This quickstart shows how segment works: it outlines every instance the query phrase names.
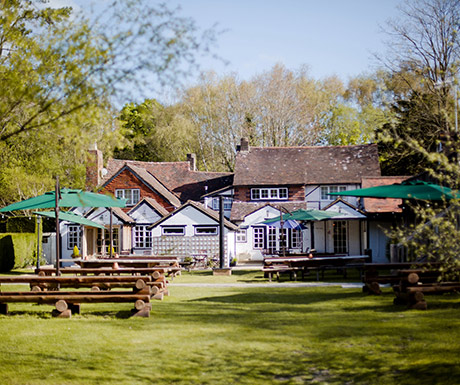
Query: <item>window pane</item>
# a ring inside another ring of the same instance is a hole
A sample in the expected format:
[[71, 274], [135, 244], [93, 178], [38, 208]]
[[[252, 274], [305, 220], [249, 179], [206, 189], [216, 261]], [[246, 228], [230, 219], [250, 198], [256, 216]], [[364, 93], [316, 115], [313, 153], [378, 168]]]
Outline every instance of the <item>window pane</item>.
[[269, 196], [269, 190], [267, 189], [261, 189], [261, 199], [267, 199]]
[[251, 198], [252, 200], [256, 200], [260, 199], [260, 189], [252, 189], [251, 192]]

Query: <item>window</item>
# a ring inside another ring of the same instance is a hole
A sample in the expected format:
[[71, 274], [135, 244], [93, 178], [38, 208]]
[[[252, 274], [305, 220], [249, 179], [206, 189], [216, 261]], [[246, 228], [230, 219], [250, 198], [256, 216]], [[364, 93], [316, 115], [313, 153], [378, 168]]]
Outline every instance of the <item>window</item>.
[[251, 189], [251, 200], [279, 200], [288, 199], [288, 188], [255, 188]]
[[[110, 254], [109, 248], [110, 244], [110, 236], [108, 228], [103, 230], [98, 227], [97, 244], [97, 253], [100, 254], [106, 254], [104, 255]], [[112, 237], [113, 253], [119, 253], [119, 227], [113, 227], [112, 232]]]
[[264, 249], [265, 243], [265, 228], [263, 227], [254, 227], [253, 230], [253, 248], [256, 249]]
[[290, 243], [290, 248], [295, 249], [301, 248], [301, 234], [302, 234], [300, 230], [292, 229], [291, 228]]
[[239, 243], [246, 243], [247, 241], [247, 230], [245, 229], [239, 229], [236, 234], [236, 242]]
[[68, 243], [67, 247], [70, 251], [71, 250], [76, 246], [80, 249], [80, 226], [73, 225], [69, 225], [68, 228], [68, 232], [67, 243]]
[[[224, 197], [224, 211], [230, 211], [232, 208], [232, 198], [226, 197]], [[219, 197], [214, 197], [212, 200], [212, 206], [213, 210], [218, 211], [219, 211]]]
[[321, 200], [334, 200], [338, 197], [336, 196], [327, 195], [330, 193], [334, 193], [338, 192], [345, 191], [347, 190], [346, 186], [339, 186], [335, 185], [337, 186], [321, 186]]
[[333, 230], [334, 246], [334, 253], [338, 254], [342, 254], [347, 253], [347, 225], [346, 221], [334, 221], [333, 224], [334, 232]]
[[196, 226], [195, 229], [195, 235], [216, 235], [218, 234], [218, 230], [217, 226]]
[[162, 228], [162, 235], [175, 236], [184, 236], [185, 234], [185, 226], [165, 226], [163, 227]]
[[152, 246], [152, 242], [151, 231], [147, 230], [147, 226], [136, 226], [134, 230], [134, 247], [137, 248], [151, 248]]
[[127, 206], [133, 206], [139, 202], [140, 198], [140, 190], [138, 189], [117, 189], [115, 192], [116, 197], [119, 198], [127, 199]]

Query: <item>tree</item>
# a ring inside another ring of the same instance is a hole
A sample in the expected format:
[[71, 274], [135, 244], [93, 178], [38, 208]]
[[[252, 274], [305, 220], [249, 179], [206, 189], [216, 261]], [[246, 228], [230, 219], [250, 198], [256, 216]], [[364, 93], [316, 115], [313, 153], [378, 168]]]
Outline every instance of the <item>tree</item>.
[[[129, 90], [135, 90], [136, 96], [141, 95], [144, 86], [175, 81], [182, 71], [187, 72], [194, 64], [193, 57], [196, 52], [206, 50], [213, 37], [208, 32], [203, 40], [193, 21], [179, 17], [165, 6], [152, 5], [146, 0], [116, 0], [98, 15], [91, 18], [82, 13], [73, 12], [71, 8], [48, 9], [45, 1], [15, 0], [0, 0], [0, 137], [0, 156], [6, 160], [0, 167], [0, 195], [5, 203], [51, 188], [53, 175], [60, 175], [64, 185], [83, 187], [84, 179], [83, 167], [86, 149], [96, 142], [108, 148], [120, 142], [112, 106], [114, 102], [129, 94]], [[12, 170], [16, 177], [12, 179]]]
[[[390, 23], [393, 38], [391, 44], [393, 54], [386, 63], [392, 70], [392, 77], [405, 85], [407, 92], [400, 97], [395, 108], [397, 113], [395, 121], [388, 125], [380, 135], [381, 143], [389, 147], [387, 154], [391, 154], [391, 146], [396, 150], [392, 152], [395, 160], [404, 154], [406, 169], [412, 168], [414, 172], [425, 170], [425, 177], [455, 189], [459, 187], [458, 135], [455, 129], [456, 97], [452, 100], [452, 88], [456, 81], [460, 54], [458, 32], [460, 21], [460, 0], [414, 0], [406, 3], [402, 10], [403, 20]], [[414, 257], [422, 257], [442, 262], [441, 270], [446, 278], [452, 278], [451, 273], [458, 272], [460, 265], [460, 246], [458, 240], [458, 221], [460, 210], [460, 203], [457, 198], [439, 205], [410, 205], [416, 217], [416, 225], [411, 228], [400, 228], [393, 234], [400, 242], [411, 250]], [[399, 166], [397, 162], [392, 161], [393, 165]]]
[[315, 81], [309, 77], [305, 68], [295, 71], [288, 70], [283, 65], [276, 65], [270, 70], [247, 81], [242, 81], [234, 74], [220, 78], [212, 73], [205, 74], [197, 86], [184, 90], [178, 103], [185, 118], [189, 119], [196, 129], [198, 141], [197, 156], [203, 168], [218, 171], [233, 169], [237, 146], [242, 137], [247, 137], [251, 146], [294, 146], [315, 145], [321, 143], [324, 126], [324, 116], [335, 103], [336, 98], [343, 93], [343, 84], [336, 78], [329, 78], [322, 81]]
[[[432, 142], [421, 142], [416, 139], [423, 137], [437, 138], [439, 148], [451, 145], [442, 142], [452, 137], [451, 133], [455, 130], [454, 115], [457, 94], [454, 99], [452, 90], [456, 83], [460, 51], [458, 32], [460, 21], [460, 0], [414, 0], [407, 1], [401, 9], [403, 20], [396, 20], [389, 23], [389, 33], [392, 38], [389, 43], [390, 51], [384, 63], [390, 71], [393, 84], [398, 84], [405, 92], [395, 96], [395, 104], [409, 103], [411, 107], [411, 128], [407, 130], [396, 128], [400, 121], [395, 119], [392, 125], [388, 125], [380, 134], [381, 142], [394, 144], [396, 159], [402, 156], [399, 144], [405, 142], [405, 148], [413, 154], [417, 153], [427, 159], [432, 157]], [[418, 126], [419, 133], [413, 141], [415, 126]]]
[[122, 148], [116, 148], [113, 155], [117, 158], [122, 159], [145, 161], [177, 161], [182, 160], [187, 153], [193, 152], [193, 145], [194, 141], [193, 128], [181, 116], [180, 112], [174, 106], [168, 107], [164, 107], [155, 100], [147, 99], [143, 103], [139, 104], [130, 103], [123, 108], [120, 115], [120, 119], [122, 127], [122, 133], [127, 140], [128, 144]]

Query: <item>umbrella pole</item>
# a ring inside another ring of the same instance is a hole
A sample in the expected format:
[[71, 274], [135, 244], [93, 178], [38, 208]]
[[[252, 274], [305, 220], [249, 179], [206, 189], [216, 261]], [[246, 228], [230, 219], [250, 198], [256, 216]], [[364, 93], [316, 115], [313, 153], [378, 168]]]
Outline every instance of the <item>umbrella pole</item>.
[[40, 230], [41, 218], [38, 214], [36, 218], [37, 232], [37, 259], [36, 266], [38, 270], [40, 267], [40, 255], [41, 237]]
[[112, 209], [110, 206], [109, 211], [110, 216], [109, 227], [110, 228], [109, 235], [109, 242], [110, 246], [109, 247], [109, 257], [112, 258], [113, 258], [113, 224], [112, 213]]
[[60, 276], [60, 236], [59, 215], [59, 194], [60, 190], [59, 181], [59, 176], [56, 176], [55, 198], [55, 208], [56, 230], [56, 276]]

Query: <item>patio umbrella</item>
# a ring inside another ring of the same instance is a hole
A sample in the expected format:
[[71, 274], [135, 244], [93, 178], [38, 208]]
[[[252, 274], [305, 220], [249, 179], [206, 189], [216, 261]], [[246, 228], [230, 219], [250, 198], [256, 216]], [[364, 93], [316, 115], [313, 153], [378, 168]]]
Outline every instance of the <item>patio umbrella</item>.
[[[59, 275], [60, 261], [59, 207], [126, 207], [126, 200], [112, 197], [108, 195], [94, 193], [77, 189], [59, 188], [59, 178], [56, 178], [56, 187], [54, 191], [47, 192], [39, 196], [27, 199], [23, 201], [17, 202], [2, 208], [0, 212], [5, 212], [21, 210], [42, 209], [51, 208], [55, 208], [56, 228], [56, 274]], [[37, 259], [40, 257], [37, 254]]]
[[[309, 221], [318, 221], [330, 219], [340, 214], [337, 213], [327, 212], [322, 210], [310, 209], [304, 210], [306, 209], [300, 209], [292, 212], [292, 213], [283, 215], [283, 220]], [[281, 217], [280, 216], [271, 218], [261, 222], [268, 225], [273, 222], [280, 221]]]
[[[105, 229], [105, 226], [104, 226], [89, 219], [74, 213], [70, 212], [59, 212], [59, 220], [67, 221], [70, 222], [84, 225], [98, 228]], [[51, 218], [55, 218], [55, 211], [37, 211], [33, 213], [35, 214]]]
[[[126, 207], [126, 200], [112, 197], [112, 196], [85, 191], [78, 189], [61, 188], [60, 190], [58, 202], [60, 207]], [[8, 206], [1, 208], [0, 212], [5, 212], [21, 210], [30, 210], [55, 208], [56, 204], [56, 195], [55, 191], [50, 191], [41, 195], [18, 202], [12, 204]]]
[[416, 180], [414, 181], [410, 181], [388, 185], [371, 187], [367, 188], [348, 191], [337, 192], [328, 194], [328, 195], [341, 196], [349, 196], [373, 198], [384, 198], [407, 199], [424, 200], [433, 201], [450, 200], [459, 197], [458, 193], [447, 187], [422, 181]]
[[286, 229], [294, 229], [299, 230], [304, 229], [304, 227], [296, 221], [292, 219], [288, 219], [286, 220], [270, 221], [266, 223], [268, 221], [261, 222], [271, 227], [281, 228]]

